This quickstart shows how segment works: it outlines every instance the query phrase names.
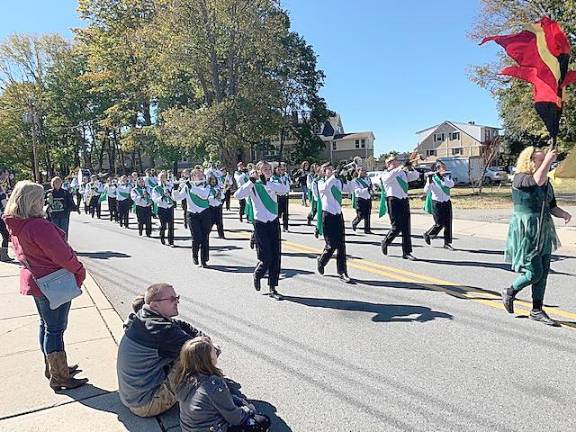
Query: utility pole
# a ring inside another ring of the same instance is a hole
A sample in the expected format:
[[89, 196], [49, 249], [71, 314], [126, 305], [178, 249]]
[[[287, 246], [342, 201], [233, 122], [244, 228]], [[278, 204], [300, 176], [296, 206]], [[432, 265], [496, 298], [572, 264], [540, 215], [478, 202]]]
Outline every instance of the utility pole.
[[24, 115], [24, 122], [31, 126], [32, 143], [33, 165], [33, 173], [35, 182], [40, 182], [38, 165], [37, 148], [38, 143], [37, 130], [37, 117], [33, 101], [32, 100], [29, 102], [28, 111]]

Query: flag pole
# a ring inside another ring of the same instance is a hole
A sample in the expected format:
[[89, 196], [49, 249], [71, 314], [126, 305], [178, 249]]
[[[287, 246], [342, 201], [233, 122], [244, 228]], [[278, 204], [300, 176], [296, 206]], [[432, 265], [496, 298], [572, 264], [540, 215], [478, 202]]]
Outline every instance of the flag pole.
[[[547, 180], [545, 184], [544, 193], [544, 198], [542, 202], [540, 213], [540, 217], [538, 223], [538, 235], [536, 247], [536, 252], [540, 251], [540, 245], [542, 237], [543, 226], [544, 218], [544, 214], [550, 186], [550, 180], [547, 176]], [[557, 143], [557, 137], [555, 134], [551, 139], [548, 151], [555, 150]]]

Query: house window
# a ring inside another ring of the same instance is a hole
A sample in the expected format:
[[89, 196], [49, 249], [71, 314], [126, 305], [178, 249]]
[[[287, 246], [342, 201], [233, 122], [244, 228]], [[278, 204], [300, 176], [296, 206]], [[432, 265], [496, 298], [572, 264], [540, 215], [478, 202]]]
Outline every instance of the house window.
[[449, 136], [450, 138], [450, 140], [460, 140], [460, 132], [451, 132]]
[[367, 140], [363, 139], [361, 141], [361, 148], [366, 148], [366, 141]]
[[445, 134], [443, 133], [435, 133], [434, 136], [434, 142], [443, 142], [445, 139]]
[[434, 148], [434, 150], [426, 150], [426, 154], [427, 158], [429, 156], [437, 156], [437, 152]]
[[336, 141], [333, 141], [332, 144], [332, 150], [337, 150], [337, 145]]
[[459, 147], [461, 148], [452, 148], [452, 155], [454, 156], [458, 155], [462, 155], [463, 153], [463, 148]]
[[355, 140], [355, 148], [358, 148], [356, 149], [360, 148], [360, 140]]

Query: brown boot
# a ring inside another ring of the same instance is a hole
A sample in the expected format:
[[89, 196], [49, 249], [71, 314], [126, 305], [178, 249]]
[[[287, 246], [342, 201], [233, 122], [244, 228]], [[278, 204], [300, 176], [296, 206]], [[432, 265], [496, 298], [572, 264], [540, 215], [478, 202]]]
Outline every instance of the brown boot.
[[63, 351], [58, 352], [54, 352], [47, 355], [47, 359], [50, 373], [50, 387], [54, 390], [71, 389], [79, 387], [87, 383], [88, 379], [80, 379], [72, 378], [70, 375], [67, 363], [66, 353]]
[[13, 260], [8, 254], [8, 248], [4, 247], [0, 248], [0, 262], [13, 262]]
[[[70, 376], [74, 376], [79, 373], [81, 372], [78, 365], [77, 364], [72, 366], [68, 366], [69, 374]], [[46, 357], [44, 357], [45, 367], [45, 377], [50, 380], [50, 374], [49, 365]]]

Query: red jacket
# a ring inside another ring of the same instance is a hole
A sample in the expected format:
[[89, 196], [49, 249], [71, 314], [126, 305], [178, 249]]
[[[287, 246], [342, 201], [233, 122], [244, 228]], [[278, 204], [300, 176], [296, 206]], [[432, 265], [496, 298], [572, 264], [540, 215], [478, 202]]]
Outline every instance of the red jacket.
[[[12, 245], [17, 259], [21, 263], [26, 260], [35, 278], [40, 278], [60, 269], [64, 268], [75, 274], [76, 279], [79, 287], [83, 283], [86, 273], [82, 264], [77, 258], [75, 253], [65, 239], [65, 233], [53, 224], [42, 218], [36, 218], [22, 219], [9, 216], [4, 216], [5, 223], [11, 236]], [[41, 292], [27, 268], [22, 267], [20, 271], [20, 294], [42, 297]]]

